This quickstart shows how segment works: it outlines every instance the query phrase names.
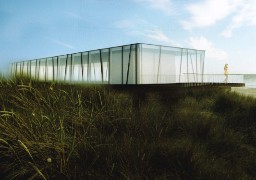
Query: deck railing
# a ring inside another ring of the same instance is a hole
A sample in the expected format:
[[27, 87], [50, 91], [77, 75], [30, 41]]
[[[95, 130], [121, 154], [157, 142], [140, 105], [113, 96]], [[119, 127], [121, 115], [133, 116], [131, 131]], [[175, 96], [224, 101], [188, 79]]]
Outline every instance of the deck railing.
[[157, 84], [185, 83], [244, 83], [244, 75], [240, 74], [230, 74], [227, 76], [226, 76], [223, 74], [194, 74], [190, 73], [192, 74], [173, 75], [160, 75], [156, 76], [152, 75], [141, 75], [140, 78], [140, 83], [143, 84]]

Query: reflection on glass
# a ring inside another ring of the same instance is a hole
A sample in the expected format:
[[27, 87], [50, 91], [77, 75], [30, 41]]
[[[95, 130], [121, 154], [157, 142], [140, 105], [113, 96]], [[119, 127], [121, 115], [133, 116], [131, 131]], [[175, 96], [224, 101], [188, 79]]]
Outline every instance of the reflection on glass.
[[81, 83], [112, 84], [163, 84], [189, 82], [200, 82], [204, 81], [204, 51], [192, 49], [172, 47], [144, 44], [130, 44], [132, 45], [127, 45], [103, 49], [89, 51], [52, 57], [33, 60], [14, 63], [11, 66], [12, 75], [23, 76], [42, 81], [72, 82]]

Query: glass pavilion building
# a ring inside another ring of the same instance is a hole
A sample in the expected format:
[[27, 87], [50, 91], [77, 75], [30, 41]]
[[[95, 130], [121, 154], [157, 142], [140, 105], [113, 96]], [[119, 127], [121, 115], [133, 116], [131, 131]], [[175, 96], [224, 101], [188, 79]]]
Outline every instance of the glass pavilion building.
[[205, 51], [201, 50], [156, 45], [136, 43], [138, 44], [133, 44], [120, 46], [88, 51], [45, 58], [16, 62], [11, 64], [11, 72], [13, 76], [21, 76], [40, 81], [49, 81], [73, 83], [104, 84], [164, 84], [196, 82], [203, 82], [204, 66], [204, 61]]

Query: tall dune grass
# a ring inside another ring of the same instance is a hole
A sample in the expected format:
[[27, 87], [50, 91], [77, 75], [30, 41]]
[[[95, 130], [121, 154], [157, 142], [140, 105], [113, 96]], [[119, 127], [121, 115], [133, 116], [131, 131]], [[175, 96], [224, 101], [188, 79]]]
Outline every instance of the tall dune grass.
[[255, 99], [241, 96], [222, 89], [200, 90], [187, 89], [182, 96], [178, 96], [174, 98], [159, 98], [161, 94], [150, 92], [147, 101], [142, 102], [139, 109], [133, 109], [132, 93], [116, 91], [107, 86], [100, 86], [92, 85], [88, 86], [33, 82], [25, 79], [1, 80], [0, 91], [0, 175], [3, 179], [33, 178], [38, 179], [170, 179], [253, 179], [256, 175], [256, 128], [255, 123], [256, 103]]

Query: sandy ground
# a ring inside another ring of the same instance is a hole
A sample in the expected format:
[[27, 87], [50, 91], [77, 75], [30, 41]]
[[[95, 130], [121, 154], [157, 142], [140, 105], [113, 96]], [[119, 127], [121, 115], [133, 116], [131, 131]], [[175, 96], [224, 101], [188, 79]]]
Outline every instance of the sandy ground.
[[255, 97], [256, 99], [256, 88], [241, 87], [232, 87], [231, 90], [232, 91], [236, 92], [243, 95]]

